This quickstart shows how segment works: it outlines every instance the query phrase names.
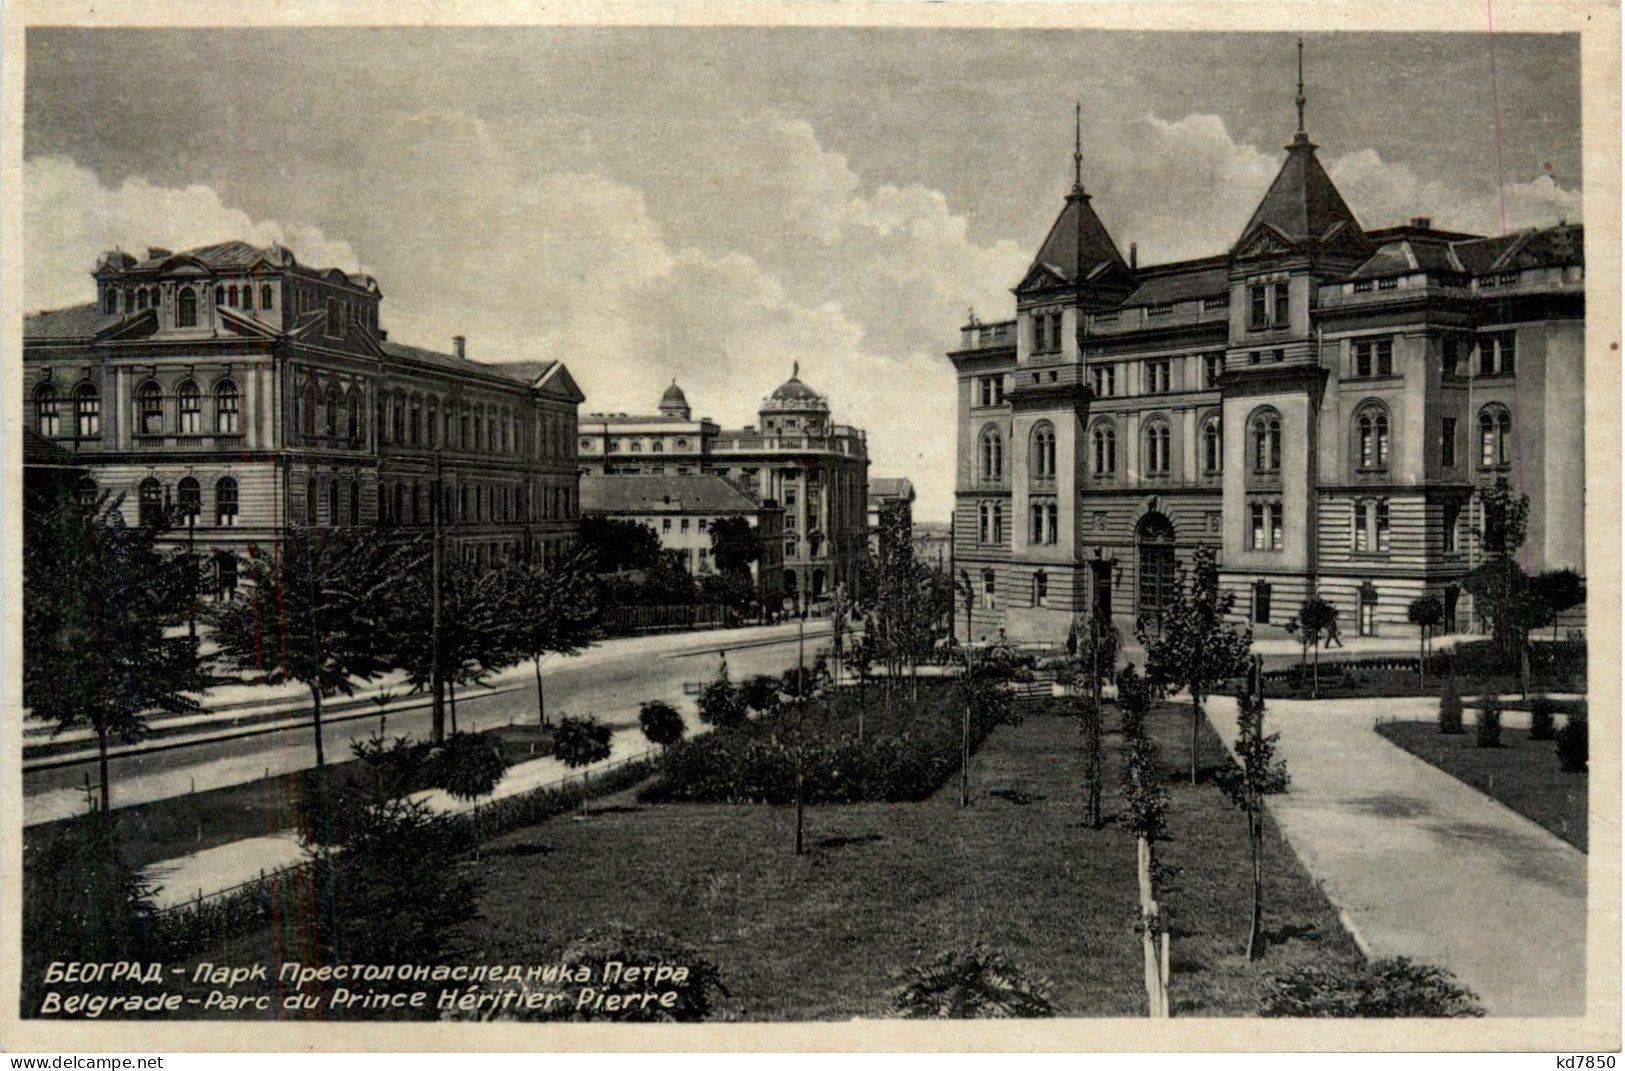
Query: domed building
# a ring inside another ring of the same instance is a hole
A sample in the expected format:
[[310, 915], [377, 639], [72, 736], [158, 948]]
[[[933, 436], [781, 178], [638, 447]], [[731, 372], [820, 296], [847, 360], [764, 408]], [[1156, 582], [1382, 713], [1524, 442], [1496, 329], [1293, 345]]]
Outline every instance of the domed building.
[[[588, 414], [582, 418], [578, 447], [585, 474], [685, 477], [722, 476], [774, 512], [782, 509], [782, 544], [763, 560], [783, 559], [774, 579], [761, 569], [764, 597], [789, 596], [804, 604], [824, 599], [839, 583], [856, 592], [867, 549], [867, 445], [864, 431], [832, 422], [829, 399], [800, 379], [798, 362], [792, 366], [791, 376], [760, 403], [759, 425], [727, 430], [704, 418], [694, 419], [683, 391], [675, 381], [665, 390], [655, 415]], [[690, 547], [692, 566], [700, 560]]]

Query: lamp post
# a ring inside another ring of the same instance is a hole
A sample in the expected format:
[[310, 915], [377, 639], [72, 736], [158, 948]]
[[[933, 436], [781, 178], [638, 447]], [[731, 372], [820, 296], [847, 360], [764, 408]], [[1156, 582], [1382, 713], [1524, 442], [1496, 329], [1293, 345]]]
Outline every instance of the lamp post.
[[[796, 704], [795, 787], [795, 806], [794, 855], [799, 856], [804, 854], [804, 736], [806, 709], [804, 655], [804, 621], [798, 613], [798, 656], [795, 700]], [[784, 601], [786, 612], [794, 612], [798, 598], [787, 595]]]
[[195, 524], [198, 507], [197, 503], [189, 501], [186, 506], [188, 541], [187, 557], [188, 567], [191, 571], [189, 580], [191, 587], [188, 600], [188, 638], [196, 640], [196, 606], [200, 572], [195, 552]]

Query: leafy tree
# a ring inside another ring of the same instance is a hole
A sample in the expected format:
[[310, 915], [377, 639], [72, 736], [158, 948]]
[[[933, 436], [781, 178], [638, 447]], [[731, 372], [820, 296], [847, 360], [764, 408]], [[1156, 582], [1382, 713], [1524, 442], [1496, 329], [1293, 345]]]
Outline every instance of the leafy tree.
[[1117, 676], [1118, 700], [1122, 723], [1123, 772], [1121, 793], [1125, 803], [1124, 822], [1137, 838], [1137, 871], [1141, 911], [1140, 928], [1144, 974], [1151, 1017], [1168, 1016], [1168, 982], [1157, 947], [1159, 934], [1165, 950], [1168, 938], [1156, 892], [1156, 844], [1166, 836], [1166, 814], [1170, 797], [1162, 784], [1158, 747], [1147, 731], [1146, 720], [1150, 704], [1150, 681], [1136, 673], [1131, 663]]
[[1513, 493], [1505, 477], [1499, 477], [1494, 487], [1479, 492], [1483, 524], [1476, 529], [1486, 560], [1463, 579], [1463, 588], [1471, 593], [1480, 613], [1489, 617], [1504, 667], [1514, 665], [1527, 645], [1527, 632], [1540, 617], [1539, 609], [1528, 579], [1514, 557], [1526, 539], [1529, 508], [1529, 496]]
[[753, 616], [759, 605], [758, 592], [748, 573], [711, 573], [701, 577], [698, 583], [699, 597], [702, 601], [722, 606], [733, 612], [734, 620]]
[[1553, 629], [1553, 639], [1557, 640], [1557, 616], [1583, 603], [1586, 597], [1584, 579], [1572, 569], [1561, 569], [1542, 573], [1533, 580], [1534, 590], [1551, 614]]
[[1237, 761], [1218, 772], [1216, 779], [1227, 798], [1246, 815], [1251, 852], [1252, 900], [1246, 954], [1251, 962], [1262, 955], [1263, 843], [1264, 822], [1263, 797], [1285, 792], [1290, 780], [1283, 762], [1275, 758], [1279, 734], [1264, 734], [1264, 702], [1261, 694], [1244, 691], [1238, 694], [1238, 735], [1235, 749]]
[[[512, 640], [513, 629], [522, 620], [511, 606], [511, 578], [506, 570], [494, 570], [463, 561], [446, 565], [441, 580], [441, 615], [439, 649], [441, 677], [450, 691], [452, 732], [456, 732], [456, 696], [458, 689], [486, 684], [491, 674], [511, 664], [517, 656]], [[395, 599], [397, 607], [393, 627], [396, 638], [395, 662], [406, 672], [412, 690], [421, 692], [433, 687], [435, 654], [433, 631], [433, 574], [426, 562], [415, 562]], [[436, 743], [444, 741], [444, 725], [435, 725]]]
[[1172, 685], [1188, 691], [1192, 700], [1190, 780], [1195, 785], [1199, 766], [1199, 728], [1203, 714], [1202, 705], [1214, 686], [1245, 671], [1251, 643], [1251, 628], [1230, 626], [1225, 619], [1234, 604], [1234, 593], [1221, 590], [1214, 549], [1204, 544], [1196, 549], [1190, 569], [1181, 568], [1173, 596], [1163, 612], [1161, 634], [1153, 634], [1142, 625], [1136, 631], [1146, 652], [1146, 680], [1153, 686]]
[[581, 518], [580, 548], [591, 556], [599, 569], [609, 573], [653, 569], [666, 555], [661, 545], [659, 535], [651, 528], [635, 521], [589, 515]]
[[389, 670], [397, 654], [392, 640], [400, 631], [402, 604], [397, 600], [403, 582], [423, 561], [418, 544], [387, 541], [376, 530], [284, 528], [280, 542], [253, 545], [248, 559], [248, 582], [216, 612], [216, 636], [223, 656], [240, 669], [256, 673], [272, 685], [295, 680], [310, 692], [318, 769], [326, 768], [322, 736], [322, 700], [331, 694], [354, 695], [356, 681], [372, 680]]
[[770, 713], [780, 704], [781, 678], [772, 675], [758, 674], [747, 678], [738, 686], [738, 697], [748, 709], [764, 714]]
[[697, 699], [698, 714], [701, 722], [722, 729], [732, 728], [744, 722], [748, 716], [747, 706], [740, 693], [730, 682], [726, 665], [722, 665], [715, 678], [704, 686]]
[[456, 799], [474, 803], [472, 814], [473, 837], [477, 859], [479, 840], [479, 799], [491, 795], [505, 775], [507, 764], [500, 742], [466, 732], [453, 732], [434, 756], [432, 772], [436, 783]]
[[640, 705], [639, 722], [643, 733], [650, 743], [664, 748], [680, 742], [686, 731], [686, 726], [680, 712], [672, 704], [659, 700], [651, 700]]
[[1414, 600], [1409, 604], [1407, 612], [1408, 621], [1419, 628], [1419, 666], [1420, 680], [1424, 685], [1429, 652], [1427, 647], [1433, 631], [1443, 620], [1444, 613], [1442, 603], [1434, 596], [1423, 596]]
[[1322, 644], [1336, 628], [1338, 612], [1334, 606], [1316, 596], [1312, 596], [1304, 602], [1293, 621], [1303, 637], [1314, 649], [1313, 677], [1313, 697], [1318, 699], [1318, 656]]
[[498, 582], [506, 596], [504, 609], [505, 639], [514, 656], [533, 662], [538, 701], [539, 725], [548, 725], [541, 665], [548, 655], [574, 656], [593, 644], [598, 635], [601, 594], [590, 573], [590, 558], [578, 553], [551, 569], [535, 563], [517, 564], [505, 569]]
[[712, 559], [721, 573], [728, 576], [749, 575], [751, 565], [761, 558], [761, 541], [756, 529], [743, 517], [725, 517], [712, 521], [710, 533]]
[[[564, 716], [555, 731], [553, 754], [570, 769], [576, 769], [609, 759], [611, 752], [611, 729], [592, 716], [580, 718]], [[583, 773], [582, 784], [581, 813], [585, 814], [587, 794], [587, 774]]]
[[159, 549], [165, 525], [130, 527], [124, 522], [119, 501], [105, 496], [84, 508], [69, 494], [38, 494], [25, 497], [23, 564], [23, 702], [36, 717], [62, 728], [89, 724], [97, 739], [101, 811], [110, 810], [109, 742], [113, 736], [130, 743], [142, 736], [147, 711], [185, 713], [201, 709], [192, 695], [209, 685], [195, 637], [169, 634], [188, 619], [193, 566], [184, 556]]

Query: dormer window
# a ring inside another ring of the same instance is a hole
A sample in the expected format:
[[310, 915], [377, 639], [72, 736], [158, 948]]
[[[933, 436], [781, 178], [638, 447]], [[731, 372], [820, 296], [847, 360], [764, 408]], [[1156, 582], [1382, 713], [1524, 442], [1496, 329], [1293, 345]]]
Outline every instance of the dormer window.
[[326, 323], [324, 329], [324, 334], [329, 337], [343, 337], [343, 325], [341, 317], [341, 306], [337, 298], [329, 297], [326, 302]]
[[261, 286], [261, 308], [265, 310], [270, 310], [273, 308], [274, 296], [274, 290], [271, 285], [267, 284]]
[[104, 297], [103, 310], [105, 314], [110, 315], [116, 314], [118, 310], [118, 295], [116, 291], [109, 287], [105, 292]]

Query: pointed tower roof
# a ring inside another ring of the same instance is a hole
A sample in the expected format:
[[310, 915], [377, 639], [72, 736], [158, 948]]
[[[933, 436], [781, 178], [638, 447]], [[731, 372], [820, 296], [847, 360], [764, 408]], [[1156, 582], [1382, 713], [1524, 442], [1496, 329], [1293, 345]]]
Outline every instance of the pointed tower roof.
[[1304, 130], [1304, 98], [1302, 74], [1302, 43], [1300, 39], [1298, 92], [1295, 99], [1298, 115], [1298, 129], [1287, 149], [1288, 157], [1241, 234], [1232, 252], [1237, 257], [1283, 252], [1290, 248], [1323, 249], [1352, 252], [1370, 252], [1371, 245], [1360, 225], [1315, 154], [1316, 147]]
[[1127, 273], [1129, 269], [1106, 228], [1091, 206], [1091, 198], [1081, 182], [1081, 104], [1078, 108], [1074, 158], [1074, 184], [1066, 196], [1065, 203], [1017, 292], [1061, 284], [1078, 284], [1100, 279], [1115, 270]]

